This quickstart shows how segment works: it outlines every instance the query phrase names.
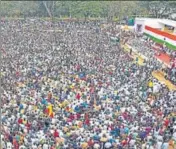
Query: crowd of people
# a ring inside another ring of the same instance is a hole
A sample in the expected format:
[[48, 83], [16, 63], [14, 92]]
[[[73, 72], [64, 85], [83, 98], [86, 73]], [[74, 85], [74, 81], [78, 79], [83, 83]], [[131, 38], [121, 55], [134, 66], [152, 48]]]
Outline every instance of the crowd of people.
[[[53, 24], [49, 21], [38, 19], [33, 20], [12, 20], [2, 22], [2, 58], [1, 65], [2, 105], [2, 148], [5, 149], [102, 149], [146, 149], [175, 149], [174, 144], [176, 141], [176, 121], [175, 116], [176, 92], [172, 91], [152, 77], [151, 71], [161, 68], [161, 64], [154, 60], [152, 56], [143, 66], [139, 66], [137, 62], [131, 58], [130, 54], [124, 51], [120, 44], [115, 45], [111, 43], [109, 34], [101, 28], [101, 24], [96, 22], [64, 22], [60, 21]], [[148, 56], [151, 53], [146, 53], [147, 49], [139, 51], [144, 53]], [[115, 31], [119, 33], [120, 29]]]
[[175, 62], [176, 58], [176, 52], [165, 47], [164, 50], [165, 48], [164, 52], [162, 51], [163, 47], [162, 46], [158, 46], [159, 50], [155, 51], [153, 47], [156, 43], [151, 40], [147, 39], [149, 38], [143, 37], [145, 38], [130, 38], [132, 39], [128, 40], [128, 44], [129, 44], [135, 48], [133, 49], [135, 49], [140, 53], [146, 57], [151, 59], [148, 60], [155, 61], [157, 63], [161, 63], [157, 60], [156, 55], [157, 55], [161, 53], [161, 52], [164, 53], [168, 53], [171, 58], [170, 65], [169, 63], [170, 67], [167, 66], [165, 69], [165, 67], [159, 68], [158, 66], [158, 69], [164, 70], [165, 76], [166, 79], [171, 81], [175, 86], [176, 84], [176, 68], [175, 64], [176, 64]]

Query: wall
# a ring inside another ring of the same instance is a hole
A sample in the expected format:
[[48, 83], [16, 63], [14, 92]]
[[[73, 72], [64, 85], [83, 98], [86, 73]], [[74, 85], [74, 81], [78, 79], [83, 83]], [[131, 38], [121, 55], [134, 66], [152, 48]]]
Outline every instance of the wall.
[[146, 18], [148, 19], [142, 18], [144, 19], [136, 18], [135, 21], [135, 26], [134, 24], [135, 30], [136, 32], [137, 28], [137, 24], [142, 24], [142, 33], [145, 32], [145, 26], [147, 25], [154, 28], [161, 29], [164, 27], [164, 24], [159, 23], [158, 20], [159, 19], [150, 19]]
[[145, 25], [147, 25], [154, 28], [161, 29], [164, 27], [164, 24], [158, 22], [158, 19], [148, 19], [145, 21]]

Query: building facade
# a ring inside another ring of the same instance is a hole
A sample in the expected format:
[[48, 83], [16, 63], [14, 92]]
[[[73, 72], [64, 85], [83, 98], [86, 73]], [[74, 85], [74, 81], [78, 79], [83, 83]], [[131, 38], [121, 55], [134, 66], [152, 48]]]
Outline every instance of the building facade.
[[176, 50], [176, 21], [169, 20], [165, 19], [161, 19], [145, 18], [136, 18], [134, 28], [135, 32], [142, 33], [149, 37], [156, 42], [161, 44], [165, 43], [167, 47], [171, 49]]

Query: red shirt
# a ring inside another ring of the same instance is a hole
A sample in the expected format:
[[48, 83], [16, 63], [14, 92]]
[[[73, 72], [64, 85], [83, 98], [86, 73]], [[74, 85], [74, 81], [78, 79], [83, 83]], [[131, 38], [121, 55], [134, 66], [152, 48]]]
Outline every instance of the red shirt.
[[54, 134], [54, 138], [59, 137], [59, 132], [58, 134], [57, 130], [55, 130], [53, 136]]
[[78, 112], [76, 115], [78, 120], [79, 118], [80, 120], [81, 116]]
[[90, 123], [89, 119], [86, 119], [85, 122], [86, 125], [89, 125]]
[[29, 129], [30, 129], [31, 125], [28, 123], [27, 122], [25, 126]]
[[74, 120], [74, 115], [72, 113], [69, 118], [72, 120]]
[[169, 124], [169, 120], [167, 118], [164, 122], [164, 125], [167, 127]]
[[13, 141], [14, 149], [19, 149], [19, 146], [15, 138]]
[[21, 125], [23, 121], [20, 117], [18, 120], [19, 125], [20, 123]]
[[93, 140], [90, 140], [86, 143], [88, 143], [89, 147], [92, 147], [94, 144]]
[[44, 113], [48, 115], [49, 113], [49, 112], [48, 108], [46, 108]]
[[76, 96], [76, 100], [77, 98], [79, 100], [81, 96], [80, 96], [79, 92]]
[[127, 145], [127, 141], [125, 140], [123, 140], [122, 143], [123, 146]]

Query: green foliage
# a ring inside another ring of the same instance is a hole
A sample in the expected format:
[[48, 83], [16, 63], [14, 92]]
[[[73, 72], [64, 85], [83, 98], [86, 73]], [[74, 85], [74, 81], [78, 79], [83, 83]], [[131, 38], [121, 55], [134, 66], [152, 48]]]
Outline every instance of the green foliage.
[[175, 10], [176, 6], [176, 2], [172, 1], [118, 1], [2, 1], [1, 4], [1, 15], [5, 17], [51, 17], [53, 16], [59, 18], [85, 18], [83, 19], [92, 18], [106, 18], [108, 19], [117, 21], [127, 16], [131, 17], [131, 16], [135, 17], [136, 15], [143, 16], [148, 16], [149, 14], [156, 17], [162, 17], [162, 15], [166, 12], [170, 13]]

